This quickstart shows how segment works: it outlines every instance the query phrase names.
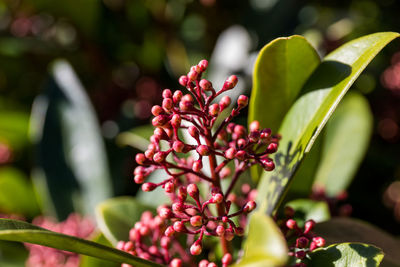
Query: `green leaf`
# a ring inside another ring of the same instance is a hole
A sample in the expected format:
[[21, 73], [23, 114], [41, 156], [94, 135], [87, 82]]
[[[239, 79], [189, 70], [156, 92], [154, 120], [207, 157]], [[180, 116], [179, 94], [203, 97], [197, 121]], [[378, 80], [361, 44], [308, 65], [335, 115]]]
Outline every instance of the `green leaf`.
[[320, 164], [316, 176], [315, 185], [321, 187], [325, 188], [326, 193], [330, 196], [334, 196], [347, 189], [357, 170], [367, 150], [372, 132], [373, 118], [367, 101], [361, 94], [352, 93], [345, 97], [327, 124], [324, 139], [323, 150]]
[[285, 117], [279, 131], [282, 137], [278, 151], [273, 156], [277, 168], [272, 172], [264, 172], [258, 187], [258, 203], [261, 210], [271, 214], [279, 204], [288, 188], [289, 183], [300, 163], [309, 151], [315, 140], [340, 101], [350, 87], [363, 70], [382, 48], [386, 46], [392, 40], [399, 36], [400, 34], [389, 32], [368, 35], [357, 39], [343, 45], [328, 55], [318, 67], [308, 81], [303, 89], [304, 94], [294, 104]]
[[[35, 185], [42, 194], [47, 192], [46, 196], [54, 206], [54, 213], [61, 220], [65, 219], [69, 213], [76, 211], [85, 214], [93, 214], [96, 205], [112, 195], [112, 190], [105, 148], [101, 135], [101, 131], [93, 108], [85, 91], [70, 65], [65, 61], [56, 61], [51, 67], [51, 79], [44, 94], [36, 99], [33, 106], [31, 121], [31, 136], [36, 145], [38, 164], [34, 177]], [[46, 211], [51, 210], [47, 201], [43, 201], [43, 205]]]
[[127, 146], [128, 145], [135, 148], [140, 150], [143, 151], [147, 150], [148, 146], [150, 143], [149, 139], [153, 135], [154, 127], [151, 125], [146, 125], [142, 126], [136, 127], [129, 131], [120, 133], [117, 137], [116, 141], [119, 145], [123, 146]]
[[317, 224], [314, 231], [317, 235], [321, 236], [326, 240], [327, 244], [330, 244], [344, 242], [360, 242], [374, 245], [382, 249], [385, 254], [385, 257], [382, 263], [382, 266], [400, 266], [400, 254], [398, 253], [400, 250], [400, 240], [394, 237], [390, 234], [377, 227], [362, 221], [350, 218], [342, 218], [338, 217], [322, 223]]
[[330, 219], [330, 213], [329, 208], [326, 202], [322, 201], [316, 201], [309, 199], [297, 199], [287, 203], [286, 206], [289, 206], [294, 209], [296, 213], [295, 212], [296, 221], [306, 221], [311, 219], [317, 222], [322, 222]]
[[286, 263], [287, 260], [288, 250], [285, 239], [280, 230], [272, 219], [268, 216], [259, 212], [257, 212], [251, 215], [249, 225], [247, 238], [244, 244], [244, 254], [239, 263], [234, 265], [234, 267], [244, 267], [281, 266]]
[[131, 264], [137, 267], [142, 267], [161, 266], [161, 265], [136, 257], [117, 249], [112, 248], [90, 241], [50, 231], [22, 221], [4, 219], [0, 219], [0, 240], [24, 242], [36, 244], [86, 255], [114, 262], [119, 263], [126, 263]]
[[277, 38], [265, 46], [259, 53], [255, 64], [253, 76], [253, 86], [250, 100], [249, 111], [249, 123], [254, 120], [258, 120], [262, 127], [272, 128], [273, 132], [277, 132], [284, 117], [296, 99], [301, 89], [307, 80], [320, 63], [320, 59], [316, 51], [304, 37], [296, 35], [289, 37]]
[[98, 226], [106, 238], [115, 246], [121, 239], [125, 241], [129, 240], [129, 232], [136, 222], [139, 221], [142, 213], [147, 210], [153, 210], [137, 201], [132, 197], [119, 197], [115, 198], [109, 199], [98, 205], [96, 209], [96, 219]]
[[[81, 254], [79, 267], [120, 267], [121, 265], [117, 263], [115, 263], [97, 258], [88, 256], [86, 255], [82, 255]], [[93, 242], [101, 244], [110, 247], [112, 247], [111, 243], [101, 234], [99, 234], [93, 239], [92, 240]]]
[[16, 214], [26, 216], [31, 218], [39, 214], [40, 212], [39, 208], [32, 185], [22, 172], [16, 169], [9, 167], [0, 167], [0, 212], [4, 212], [10, 214]]
[[0, 266], [3, 267], [23, 267], [25, 266], [25, 262], [28, 256], [28, 252], [25, 248], [23, 244], [17, 242], [5, 241], [0, 241]]
[[350, 266], [355, 267], [371, 267], [378, 266], [382, 260], [384, 256], [383, 252], [378, 248], [374, 246], [360, 243], [343, 243], [339, 244], [336, 244], [323, 248], [318, 249], [309, 254], [310, 258], [311, 258], [307, 266], [319, 266], [346, 267]]
[[5, 110], [2, 108], [0, 108], [0, 143], [5, 143], [11, 146], [11, 149], [18, 150], [29, 144], [28, 132], [29, 118], [29, 114], [22, 111], [14, 110]]
[[[259, 121], [263, 128], [270, 127], [275, 134], [277, 132], [285, 115], [296, 99], [301, 89], [311, 74], [320, 63], [320, 59], [316, 51], [304, 37], [296, 35], [295, 36], [278, 38], [263, 47], [259, 53], [254, 67], [253, 78], [253, 86], [250, 99], [248, 122], [250, 123], [255, 120]], [[258, 166], [251, 169], [253, 180], [258, 181], [262, 170]]]

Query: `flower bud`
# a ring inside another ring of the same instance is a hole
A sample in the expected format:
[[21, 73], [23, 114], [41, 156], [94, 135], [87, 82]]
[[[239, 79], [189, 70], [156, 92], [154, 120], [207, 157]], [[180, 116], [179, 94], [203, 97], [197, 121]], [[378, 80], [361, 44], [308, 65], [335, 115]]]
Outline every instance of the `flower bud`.
[[260, 125], [259, 121], [255, 120], [256, 121], [251, 122], [249, 128], [251, 132], [254, 131], [258, 131], [260, 129]]
[[164, 89], [162, 93], [162, 97], [165, 98], [170, 98], [172, 97], [172, 93], [170, 89]]
[[178, 193], [178, 197], [181, 202], [182, 200], [182, 202], [186, 200], [187, 196], [187, 192], [186, 187], [182, 186], [180, 188], [179, 186]]
[[193, 171], [195, 172], [199, 172], [202, 168], [203, 167], [202, 162], [201, 160], [198, 160], [194, 162], [192, 168]]
[[267, 150], [266, 152], [270, 154], [276, 152], [278, 148], [278, 144], [274, 143], [272, 143], [268, 145]]
[[152, 124], [155, 128], [156, 127], [162, 126], [168, 122], [168, 116], [164, 115], [159, 115], [155, 117], [152, 120]]
[[260, 134], [260, 138], [266, 141], [271, 135], [271, 129], [265, 128], [267, 129], [263, 129]]
[[264, 170], [269, 171], [271, 171], [275, 169], [275, 165], [273, 161], [272, 160], [272, 159], [267, 158], [265, 159], [261, 159], [261, 162], [263, 165]]
[[256, 202], [254, 201], [250, 201], [246, 203], [243, 209], [243, 211], [248, 213], [252, 211], [256, 208]]
[[232, 229], [229, 228], [225, 230], [224, 236], [227, 241], [231, 241], [234, 237], [234, 234]]
[[172, 210], [175, 212], [180, 213], [178, 212], [183, 212], [185, 210], [184, 205], [182, 202], [176, 202], [172, 204]]
[[299, 250], [295, 252], [295, 257], [299, 259], [303, 259], [306, 255], [306, 252], [303, 250]]
[[313, 241], [316, 245], [317, 247], [321, 247], [325, 246], [325, 242], [326, 243], [324, 238], [320, 237], [315, 237], [314, 236]]
[[175, 232], [174, 228], [171, 226], [170, 226], [166, 228], [165, 233], [164, 231], [165, 236], [169, 237], [173, 236], [173, 235]]
[[202, 90], [203, 89], [205, 91], [211, 91], [213, 89], [212, 84], [211, 82], [205, 79], [202, 79], [199, 83], [199, 84]]
[[172, 99], [170, 98], [164, 98], [163, 103], [162, 101], [162, 106], [165, 111], [170, 111], [173, 107], [174, 104]]
[[179, 84], [185, 87], [187, 86], [188, 81], [188, 77], [183, 75], [183, 77], [182, 75], [179, 79]]
[[204, 59], [200, 61], [198, 65], [198, 68], [199, 66], [201, 72], [203, 72], [207, 69], [208, 65], [208, 61]]
[[142, 165], [146, 162], [146, 158], [144, 154], [143, 153], [140, 153], [136, 154], [135, 158], [136, 162], [140, 165]]
[[227, 177], [231, 174], [231, 171], [229, 167], [225, 167], [220, 171], [220, 175], [221, 179], [223, 179]]
[[235, 126], [233, 130], [234, 133], [240, 138], [240, 137], [244, 137], [246, 134], [246, 130], [244, 126], [240, 125], [235, 125]]
[[171, 238], [164, 236], [162, 237], [161, 238], [160, 243], [161, 247], [166, 248], [168, 248], [170, 246], [171, 242]]
[[305, 229], [304, 232], [306, 234], [310, 232], [314, 227], [316, 223], [315, 222], [314, 220], [309, 220], [305, 222], [304, 229]]
[[215, 103], [215, 104], [210, 105], [209, 108], [209, 115], [214, 117], [218, 115], [220, 111], [219, 105]]
[[171, 121], [171, 125], [176, 128], [179, 127], [180, 127], [181, 123], [181, 119], [180, 115], [176, 114], [175, 113], [172, 117]]
[[241, 227], [236, 227], [235, 231], [236, 235], [241, 236], [245, 235], [244, 234], [244, 229]]
[[300, 237], [296, 239], [296, 247], [299, 248], [306, 248], [308, 246], [309, 242], [309, 240], [305, 237]]
[[163, 113], [163, 110], [161, 106], [157, 105], [156, 105], [152, 107], [151, 112], [154, 116], [157, 116]]
[[155, 153], [155, 151], [151, 149], [147, 149], [149, 150], [146, 150], [144, 154], [147, 159], [152, 160]]
[[197, 147], [196, 150], [201, 156], [208, 156], [210, 154], [210, 150], [208, 146], [204, 145], [201, 145]]
[[212, 262], [211, 262], [206, 266], [209, 267], [218, 267], [216, 263]]
[[245, 147], [247, 145], [247, 141], [245, 139], [241, 138], [237, 141], [237, 143], [239, 148]]
[[250, 142], [256, 143], [256, 141], [257, 143], [260, 137], [260, 132], [257, 130], [253, 130], [255, 131], [251, 131], [249, 135], [249, 138]]
[[298, 228], [296, 221], [292, 219], [288, 219], [290, 220], [287, 220], [286, 224], [287, 228], [291, 229], [295, 229]]
[[139, 174], [138, 174], [134, 176], [134, 179], [135, 183], [140, 184], [141, 184], [145, 181], [145, 177], [143, 175]]
[[219, 236], [223, 236], [225, 232], [225, 228], [221, 225], [218, 225], [220, 226], [217, 226], [216, 230], [216, 234]]
[[166, 193], [173, 193], [175, 189], [174, 183], [172, 182], [167, 182], [164, 187]]
[[198, 77], [198, 72], [197, 72], [193, 69], [190, 71], [189, 72], [187, 76], [190, 82], [191, 81], [195, 81]]
[[317, 244], [315, 242], [311, 242], [310, 245], [309, 250], [312, 251], [316, 249], [317, 248], [318, 248]]
[[173, 225], [173, 229], [177, 232], [186, 232], [187, 230], [183, 222], [181, 221], [176, 221]]
[[158, 151], [160, 152], [155, 153], [153, 157], [153, 160], [158, 163], [160, 163], [164, 161], [167, 155], [167, 153], [162, 151]]
[[156, 184], [148, 182], [149, 183], [146, 183], [142, 184], [142, 190], [146, 192], [153, 191], [157, 186]]
[[182, 98], [183, 95], [181, 91], [180, 90], [176, 90], [178, 91], [175, 91], [172, 98], [174, 103], [177, 104], [175, 103], [179, 103], [179, 102]]
[[118, 241], [116, 248], [120, 250], [124, 250], [125, 242], [126, 241]]
[[139, 229], [133, 228], [129, 231], [129, 239], [132, 241], [137, 241], [139, 240], [141, 235]]
[[187, 192], [193, 199], [197, 200], [199, 196], [199, 190], [196, 184], [189, 184], [187, 187]]
[[164, 219], [168, 219], [172, 217], [173, 215], [172, 211], [168, 208], [166, 207], [161, 208], [158, 212], [159, 216]]
[[196, 127], [192, 125], [193, 126], [189, 126], [188, 131], [191, 136], [197, 140], [199, 136], [199, 132], [197, 128]]
[[190, 253], [193, 255], [199, 255], [202, 251], [202, 247], [199, 241], [198, 243], [197, 240], [190, 248]]
[[225, 82], [225, 86], [227, 89], [231, 89], [235, 87], [238, 81], [238, 79], [236, 75], [231, 75]]
[[237, 103], [240, 108], [242, 108], [248, 105], [248, 97], [244, 95], [240, 95], [237, 100]]
[[169, 267], [182, 267], [182, 260], [177, 258], [174, 258], [170, 263]]
[[209, 263], [207, 260], [204, 259], [199, 262], [198, 267], [207, 267]]
[[215, 194], [212, 198], [211, 197], [212, 203], [218, 204], [222, 203], [223, 199], [223, 195], [219, 193]]
[[183, 142], [179, 141], [174, 141], [173, 146], [174, 147], [172, 147], [174, 151], [179, 153], [183, 152], [184, 148], [185, 148], [185, 144]]
[[225, 151], [225, 156], [226, 158], [231, 159], [235, 158], [235, 156], [237, 152], [235, 148], [232, 147], [230, 148]]
[[229, 96], [226, 96], [222, 97], [222, 98], [219, 103], [220, 111], [221, 111], [228, 107], [231, 103], [231, 98]]
[[238, 159], [243, 161], [245, 159], [246, 153], [245, 151], [241, 150], [240, 150], [236, 153], [235, 157]]
[[190, 218], [190, 224], [195, 227], [198, 227], [202, 225], [202, 217], [198, 215], [196, 216], [194, 216]]
[[223, 267], [227, 267], [232, 261], [232, 255], [229, 253], [225, 253], [222, 259], [222, 261]]

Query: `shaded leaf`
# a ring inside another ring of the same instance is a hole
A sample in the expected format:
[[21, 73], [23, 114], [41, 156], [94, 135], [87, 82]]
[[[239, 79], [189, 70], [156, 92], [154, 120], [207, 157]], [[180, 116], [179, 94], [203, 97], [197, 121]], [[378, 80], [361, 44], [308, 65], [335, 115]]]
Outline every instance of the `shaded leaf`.
[[129, 232], [136, 222], [139, 221], [142, 213], [147, 210], [152, 210], [147, 206], [143, 205], [132, 197], [119, 197], [106, 200], [97, 206], [96, 211], [96, 219], [98, 226], [106, 238], [114, 245], [116, 245], [118, 241], [122, 240], [126, 241], [129, 240]]
[[25, 216], [32, 217], [39, 214], [40, 212], [39, 208], [32, 185], [28, 179], [22, 172], [16, 169], [9, 167], [2, 167], [0, 170], [0, 212], [4, 212], [10, 214], [16, 214]]
[[259, 266], [281, 266], [286, 263], [288, 252], [286, 242], [280, 230], [272, 219], [264, 214], [259, 212], [252, 214], [250, 218], [247, 238], [243, 246], [244, 250], [244, 255], [238, 264], [234, 265], [236, 267], [246, 267], [250, 266], [254, 267]]
[[400, 254], [398, 253], [400, 250], [400, 240], [394, 237], [388, 233], [368, 223], [358, 220], [350, 218], [334, 218], [329, 221], [317, 224], [314, 230], [315, 233], [321, 236], [326, 240], [327, 244], [330, 244], [342, 242], [360, 242], [374, 245], [382, 249], [385, 254], [385, 257], [382, 263], [382, 266], [400, 266]]
[[286, 206], [290, 206], [292, 208], [296, 211], [295, 217], [297, 221], [306, 221], [311, 219], [317, 222], [322, 222], [330, 219], [330, 213], [329, 208], [326, 202], [320, 201], [316, 201], [309, 199], [297, 199], [287, 203]]
[[280, 203], [296, 170], [306, 154], [310, 151], [311, 146], [344, 95], [362, 71], [383, 47], [398, 36], [400, 34], [389, 32], [368, 35], [357, 39], [343, 45], [328, 55], [318, 67], [308, 81], [303, 89], [304, 93], [295, 103], [287, 114], [280, 128], [279, 133], [283, 136], [278, 150], [273, 157], [277, 168], [272, 172], [264, 172], [258, 187], [258, 201], [260, 209], [271, 214]]
[[29, 144], [28, 132], [29, 122], [29, 114], [22, 111], [12, 110], [5, 110], [0, 107], [0, 142], [10, 145], [12, 149], [16, 150], [20, 149], [28, 144]]
[[378, 266], [382, 260], [384, 255], [380, 249], [374, 246], [360, 243], [343, 243], [339, 244], [336, 244], [323, 248], [318, 249], [309, 254], [310, 258], [311, 258], [307, 266], [312, 266], [337, 267], [346, 267], [350, 266], [355, 267], [371, 267]]
[[[92, 257], [85, 255], [81, 255], [80, 259], [80, 263], [79, 266], [82, 267], [118, 267], [122, 266], [120, 264], [104, 260], [98, 258]], [[112, 247], [111, 243], [101, 234], [99, 234], [91, 241], [110, 247]]]
[[31, 243], [68, 251], [86, 255], [118, 263], [126, 263], [131, 264], [137, 267], [141, 267], [162, 266], [155, 263], [153, 263], [131, 255], [120, 250], [112, 248], [90, 241], [50, 231], [22, 221], [4, 219], [0, 219], [0, 240], [14, 241]]
[[117, 137], [116, 142], [120, 145], [124, 146], [128, 145], [135, 148], [140, 150], [143, 151], [147, 150], [148, 146], [150, 143], [149, 139], [153, 135], [154, 127], [151, 125], [145, 125], [143, 126], [135, 127], [129, 131], [120, 133]]
[[28, 256], [28, 252], [25, 248], [23, 244], [17, 242], [5, 241], [0, 241], [0, 266], [3, 267], [25, 267], [25, 262]]
[[372, 132], [373, 118], [367, 101], [361, 94], [352, 93], [345, 97], [327, 124], [325, 134], [320, 164], [316, 176], [315, 185], [324, 188], [328, 196], [335, 196], [342, 191], [346, 190], [354, 176], [367, 150]]
[[[34, 177], [35, 185], [42, 194], [46, 194], [53, 204], [56, 216], [61, 220], [65, 219], [70, 212], [77, 211], [86, 214], [93, 213], [95, 206], [103, 200], [109, 198], [112, 194], [110, 178], [105, 149], [100, 130], [94, 110], [85, 91], [70, 65], [64, 61], [56, 61], [51, 68], [51, 78], [44, 94], [36, 99], [33, 106], [31, 121], [31, 131], [32, 139], [36, 143], [38, 163], [37, 170]], [[43, 204], [48, 212], [49, 208], [45, 201]]]

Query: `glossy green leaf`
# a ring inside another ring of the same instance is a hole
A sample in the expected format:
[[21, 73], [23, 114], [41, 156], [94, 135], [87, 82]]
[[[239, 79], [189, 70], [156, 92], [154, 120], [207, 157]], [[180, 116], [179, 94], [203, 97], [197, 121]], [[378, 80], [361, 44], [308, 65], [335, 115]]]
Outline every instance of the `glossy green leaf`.
[[361, 94], [352, 93], [345, 97], [327, 124], [324, 139], [323, 149], [320, 164], [316, 176], [315, 185], [319, 187], [323, 187], [329, 196], [334, 196], [347, 188], [355, 174], [367, 150], [372, 132], [373, 117], [366, 99]]
[[155, 263], [147, 261], [124, 252], [123, 251], [112, 248], [90, 241], [50, 231], [22, 221], [4, 219], [0, 219], [0, 240], [24, 242], [36, 244], [86, 255], [118, 263], [126, 263], [131, 264], [137, 267], [141, 267], [162, 266]]
[[[98, 258], [92, 257], [86, 255], [82, 255], [81, 254], [79, 267], [120, 267], [121, 265], [117, 263], [104, 260]], [[92, 240], [93, 242], [101, 244], [110, 247], [112, 247], [111, 243], [101, 234], [99, 234], [93, 239]]]
[[250, 218], [247, 238], [244, 245], [244, 254], [241, 260], [233, 267], [258, 267], [267, 266], [274, 267], [281, 266], [286, 263], [287, 260], [288, 250], [285, 239], [280, 230], [272, 219], [263, 213], [255, 212]]
[[[266, 45], [259, 53], [254, 67], [253, 76], [253, 86], [250, 99], [248, 121], [249, 123], [255, 120], [259, 121], [262, 127], [271, 128], [275, 134], [278, 130], [284, 117], [296, 99], [301, 89], [311, 74], [320, 63], [320, 59], [316, 51], [304, 37], [296, 35], [295, 36], [278, 38]], [[253, 167], [251, 170], [253, 180], [258, 181], [262, 170], [258, 167]]]
[[296, 35], [284, 38], [278, 38], [266, 45], [259, 53], [255, 65], [253, 75], [253, 85], [249, 108], [249, 123], [254, 120], [258, 120], [262, 127], [272, 128], [273, 132], [277, 132], [284, 117], [296, 99], [301, 89], [307, 80], [320, 63], [320, 59], [316, 51], [304, 37]]
[[119, 145], [124, 146], [130, 146], [140, 150], [143, 151], [147, 150], [147, 148], [150, 143], [149, 139], [150, 139], [151, 135], [153, 135], [154, 127], [151, 125], [146, 125], [142, 126], [136, 127], [129, 131], [120, 133], [117, 137], [116, 141]]
[[317, 224], [314, 230], [315, 233], [321, 236], [326, 240], [327, 244], [331, 244], [343, 242], [360, 242], [374, 245], [382, 249], [385, 254], [385, 256], [381, 266], [400, 266], [400, 254], [398, 253], [400, 250], [400, 239], [394, 237], [390, 234], [377, 227], [362, 221], [350, 218], [342, 218], [334, 218], [326, 222]]
[[378, 248], [374, 246], [360, 243], [341, 243], [318, 249], [309, 254], [311, 259], [307, 264], [307, 266], [319, 266], [346, 267], [350, 266], [355, 267], [378, 267], [384, 256], [383, 252]]
[[0, 212], [4, 212], [10, 214], [16, 214], [25, 216], [29, 217], [33, 217], [39, 214], [40, 212], [39, 208], [32, 185], [26, 176], [20, 171], [14, 168], [8, 167], [2, 167], [0, 170]]
[[398, 36], [400, 34], [389, 32], [368, 35], [357, 39], [343, 45], [325, 57], [323, 61], [310, 78], [303, 89], [304, 94], [294, 104], [285, 117], [279, 131], [282, 137], [278, 151], [273, 156], [277, 168], [272, 172], [264, 172], [258, 187], [258, 200], [261, 210], [271, 214], [280, 203], [296, 170], [306, 154], [310, 151], [311, 146], [344, 95], [362, 71], [383, 47]]
[[295, 210], [295, 215], [296, 221], [306, 221], [311, 219], [317, 222], [321, 222], [326, 221], [330, 219], [330, 213], [329, 208], [326, 202], [322, 201], [316, 201], [309, 199], [296, 199], [285, 204]]
[[[71, 212], [78, 211], [84, 214], [93, 213], [96, 205], [112, 195], [112, 190], [105, 148], [101, 135], [101, 131], [94, 110], [84, 89], [70, 65], [64, 61], [56, 61], [51, 67], [51, 78], [44, 93], [35, 100], [33, 107], [31, 121], [31, 133], [33, 141], [35, 142], [38, 162], [34, 177], [35, 184], [40, 192], [46, 196], [53, 205], [55, 215], [61, 220], [65, 219]], [[43, 205], [47, 212], [50, 208], [47, 201], [43, 201]]]
[[142, 213], [147, 210], [152, 210], [147, 206], [143, 205], [132, 197], [120, 197], [116, 198], [109, 199], [98, 205], [96, 209], [96, 219], [98, 226], [106, 238], [114, 245], [116, 245], [118, 241], [123, 240], [125, 241], [129, 240], [129, 232], [136, 222], [139, 221]]

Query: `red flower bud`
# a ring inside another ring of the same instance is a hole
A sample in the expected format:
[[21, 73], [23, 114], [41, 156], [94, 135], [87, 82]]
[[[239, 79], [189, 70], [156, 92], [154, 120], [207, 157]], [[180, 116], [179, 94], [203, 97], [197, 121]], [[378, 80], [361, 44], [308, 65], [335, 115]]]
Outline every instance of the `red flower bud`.
[[216, 230], [216, 234], [219, 236], [223, 236], [225, 232], [225, 228], [221, 225], [218, 225], [220, 226], [217, 226]]
[[231, 103], [231, 98], [229, 96], [225, 96], [223, 97], [222, 97], [219, 103], [219, 106], [221, 111], [228, 107]]
[[260, 128], [260, 124], [259, 122], [255, 120], [256, 121], [251, 122], [249, 127], [251, 132], [254, 131], [258, 131]]
[[209, 262], [206, 260], [204, 259], [200, 261], [198, 265], [198, 267], [208, 267]]
[[316, 245], [317, 247], [321, 247], [325, 246], [325, 242], [326, 243], [324, 238], [320, 237], [315, 237], [314, 236], [313, 241]]
[[256, 207], [256, 205], [255, 201], [250, 201], [246, 203], [243, 209], [243, 211], [248, 213], [249, 212], [253, 211]]
[[235, 156], [237, 152], [235, 148], [230, 148], [225, 151], [225, 156], [226, 158], [231, 159], [235, 158]]
[[189, 72], [187, 76], [189, 80], [190, 81], [195, 81], [198, 77], [198, 71], [197, 73], [194, 69], [190, 71]]
[[193, 199], [197, 200], [199, 196], [199, 190], [196, 184], [189, 184], [187, 187], [187, 192]]
[[172, 210], [175, 212], [180, 213], [178, 212], [183, 212], [185, 210], [184, 205], [182, 202], [176, 202], [172, 204]]
[[164, 89], [162, 93], [162, 97], [165, 98], [170, 98], [172, 97], [172, 93], [170, 89]]
[[199, 255], [202, 251], [202, 247], [199, 241], [198, 243], [197, 240], [190, 248], [190, 253], [193, 255]]
[[267, 159], [262, 159], [261, 162], [263, 164], [263, 168], [267, 171], [271, 171], [275, 169], [275, 165], [273, 161], [271, 160], [273, 159], [265, 158]]
[[248, 97], [244, 95], [240, 95], [237, 100], [237, 103], [240, 108], [242, 108], [248, 105]]
[[305, 229], [304, 232], [306, 234], [310, 232], [314, 227], [316, 223], [315, 222], [314, 220], [309, 220], [305, 222], [304, 229]]
[[183, 222], [181, 221], [176, 221], [173, 225], [173, 229], [177, 232], [186, 232], [187, 230]]
[[151, 112], [154, 116], [157, 116], [163, 113], [163, 110], [161, 106], [157, 105], [156, 105], [152, 107]]
[[207, 69], [208, 65], [208, 61], [204, 59], [200, 61], [198, 65], [198, 68], [199, 66], [201, 72], [203, 72]]
[[198, 139], [199, 135], [199, 133], [198, 129], [194, 126], [189, 126], [188, 131], [191, 136], [196, 139]]
[[208, 146], [204, 145], [201, 145], [197, 147], [196, 150], [201, 156], [208, 156], [210, 154], [210, 150]]
[[152, 120], [152, 125], [155, 127], [162, 126], [168, 122], [168, 116], [164, 115], [159, 115], [155, 117]]
[[188, 77], [186, 76], [181, 76], [179, 79], [179, 84], [185, 87], [187, 86], [188, 81]]
[[140, 184], [141, 184], [145, 181], [145, 177], [143, 175], [139, 174], [137, 175], [135, 175], [134, 178], [135, 183]]
[[137, 241], [139, 240], [141, 235], [140, 236], [140, 232], [139, 229], [133, 228], [129, 231], [129, 239], [132, 241]]
[[202, 161], [200, 160], [198, 160], [194, 162], [192, 168], [193, 171], [198, 172], [202, 169], [203, 165], [202, 166]]
[[229, 253], [225, 253], [222, 259], [222, 261], [223, 267], [227, 267], [232, 261], [232, 255]]
[[234, 237], [234, 235], [233, 230], [228, 228], [228, 229], [225, 230], [225, 232], [224, 236], [227, 241], [231, 241]]
[[169, 111], [172, 109], [174, 104], [172, 99], [170, 98], [165, 98], [162, 103], [162, 106], [164, 110]]
[[225, 86], [227, 89], [231, 89], [235, 87], [238, 81], [238, 79], [236, 75], [231, 75], [225, 82]]
[[278, 144], [274, 143], [272, 143], [268, 145], [267, 149], [267, 153], [271, 154], [272, 153], [276, 152], [278, 148]]
[[215, 104], [210, 105], [209, 108], [209, 115], [214, 117], [218, 115], [220, 111], [219, 105], [215, 103]]
[[164, 161], [167, 155], [167, 153], [162, 151], [158, 151], [160, 152], [155, 153], [153, 157], [153, 160], [158, 163], [160, 163]]
[[185, 201], [187, 196], [187, 192], [186, 187], [182, 186], [180, 188], [179, 186], [178, 192], [178, 196], [179, 200], [183, 202], [184, 201]]
[[175, 186], [173, 182], [167, 182], [164, 187], [166, 193], [173, 193], [175, 189]]
[[247, 131], [246, 130], [244, 126], [240, 125], [235, 125], [234, 130], [233, 128], [233, 132], [239, 137], [237, 138], [243, 137], [245, 136]]
[[306, 248], [308, 246], [309, 242], [309, 240], [305, 237], [300, 237], [296, 239], [296, 247], [299, 248]]
[[136, 155], [135, 158], [136, 162], [140, 165], [142, 165], [146, 162], [146, 158], [144, 154], [142, 153], [140, 153]]
[[195, 227], [198, 227], [202, 225], [202, 217], [198, 215], [196, 216], [194, 216], [190, 218], [190, 224]]
[[246, 155], [246, 152], [242, 150], [241, 150], [237, 152], [235, 156], [236, 158], [240, 160], [244, 160]]
[[170, 263], [169, 267], [182, 267], [182, 260], [177, 258], [174, 258]]
[[296, 221], [292, 219], [288, 219], [290, 220], [287, 220], [286, 224], [287, 228], [291, 229], [295, 229], [298, 228]]
[[213, 203], [217, 204], [222, 203], [223, 199], [223, 195], [219, 193], [216, 194], [211, 198], [212, 202]]
[[155, 153], [155, 151], [150, 149], [146, 150], [144, 154], [147, 159], [152, 160]]
[[225, 167], [220, 171], [220, 175], [221, 179], [223, 179], [227, 177], [231, 174], [231, 171], [229, 167]]
[[179, 153], [183, 152], [184, 148], [185, 148], [185, 144], [183, 142], [179, 141], [175, 141], [173, 144], [173, 149], [174, 151]]
[[235, 233], [239, 236], [243, 236], [244, 234], [244, 229], [242, 227], [238, 227], [235, 229]]
[[173, 236], [173, 235], [175, 232], [174, 228], [171, 226], [167, 227], [167, 228], [164, 233], [165, 235], [165, 236], [169, 237]]
[[304, 250], [300, 250], [295, 252], [295, 257], [299, 259], [303, 259], [306, 255], [306, 252]]
[[164, 219], [168, 219], [172, 217], [173, 215], [172, 211], [168, 208], [165, 207], [161, 208], [158, 212], [159, 216]]
[[183, 95], [181, 91], [180, 90], [176, 90], [178, 91], [175, 91], [172, 98], [174, 103], [176, 104], [177, 103], [181, 100]]
[[151, 183], [147, 182], [149, 183], [144, 183], [142, 186], [142, 190], [146, 192], [152, 191], [158, 186], [156, 185], [157, 184]]
[[181, 119], [180, 115], [176, 114], [175, 113], [172, 117], [171, 121], [171, 125], [176, 128], [179, 127], [180, 127], [181, 123]]
[[211, 82], [205, 79], [202, 79], [199, 83], [200, 87], [205, 91], [211, 91], [213, 89], [212, 84]]

